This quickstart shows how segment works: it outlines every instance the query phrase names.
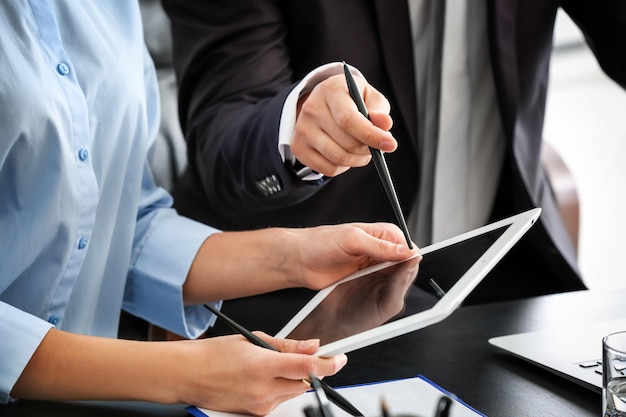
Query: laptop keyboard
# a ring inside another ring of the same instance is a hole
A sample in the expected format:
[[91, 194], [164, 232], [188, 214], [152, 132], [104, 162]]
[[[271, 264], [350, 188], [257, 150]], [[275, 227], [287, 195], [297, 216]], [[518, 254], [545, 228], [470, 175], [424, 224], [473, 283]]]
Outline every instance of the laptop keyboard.
[[597, 374], [602, 375], [602, 360], [600, 359], [596, 359], [598, 360], [594, 360], [586, 361], [578, 363], [578, 366], [587, 370], [595, 372]]

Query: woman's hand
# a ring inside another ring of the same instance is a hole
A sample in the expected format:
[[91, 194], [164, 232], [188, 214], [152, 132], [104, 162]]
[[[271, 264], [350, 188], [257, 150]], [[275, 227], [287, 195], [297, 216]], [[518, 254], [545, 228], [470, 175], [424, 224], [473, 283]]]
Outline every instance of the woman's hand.
[[396, 225], [389, 223], [351, 223], [338, 225], [307, 228], [273, 228], [244, 232], [227, 232], [214, 234], [206, 240], [196, 257], [183, 288], [184, 299], [187, 304], [200, 304], [210, 301], [237, 298], [264, 293], [286, 288], [303, 287], [318, 289], [325, 287], [362, 268], [384, 261], [400, 261], [416, 254], [417, 248], [409, 249], [401, 231]]
[[403, 234], [397, 226], [389, 223], [351, 223], [334, 226], [321, 226], [308, 229], [302, 229], [295, 231], [294, 254], [296, 258], [291, 262], [296, 270], [293, 275], [299, 279], [299, 286], [315, 289], [323, 288], [361, 269], [383, 261], [398, 261], [406, 259], [415, 254], [418, 248], [409, 249], [407, 245]]
[[187, 379], [187, 383], [180, 386], [182, 402], [205, 408], [223, 411], [261, 415], [267, 414], [283, 402], [307, 391], [309, 387], [303, 381], [312, 374], [321, 377], [334, 374], [344, 366], [347, 360], [344, 354], [329, 358], [320, 358], [311, 355], [319, 348], [319, 340], [300, 341], [273, 338], [259, 332], [255, 333], [280, 351], [276, 352], [256, 346], [241, 336], [227, 336], [194, 341], [174, 342], [168, 343], [183, 343], [186, 359], [178, 367], [182, 377]]

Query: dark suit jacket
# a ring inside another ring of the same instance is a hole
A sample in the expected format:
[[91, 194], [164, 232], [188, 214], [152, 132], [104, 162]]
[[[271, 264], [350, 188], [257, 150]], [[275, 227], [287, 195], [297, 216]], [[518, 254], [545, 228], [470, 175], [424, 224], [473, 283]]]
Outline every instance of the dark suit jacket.
[[[413, 63], [407, 0], [165, 0], [164, 5], [173, 23], [176, 70], [179, 78], [181, 123], [188, 142], [190, 167], [175, 190], [175, 204], [181, 213], [225, 229], [244, 229], [271, 226], [304, 226], [352, 221], [396, 221], [372, 163], [316, 185], [302, 182], [281, 161], [275, 147], [282, 104], [295, 83], [313, 68], [328, 62], [344, 60], [360, 69], [371, 84], [385, 94], [391, 102], [394, 134], [400, 145], [397, 151], [386, 156], [404, 213], [408, 213], [417, 191], [419, 166], [414, 145], [417, 126]], [[529, 233], [521, 259], [541, 265], [534, 273], [553, 276], [542, 292], [584, 288], [578, 276], [575, 252], [561, 219], [539, 159], [555, 13], [562, 6], [582, 30], [605, 71], [626, 88], [626, 3], [622, 0], [487, 0], [489, 45], [500, 111], [507, 140], [505, 164], [493, 217], [503, 217], [538, 205], [543, 208], [540, 224]], [[280, 191], [265, 195], [257, 186], [258, 181], [276, 176]]]

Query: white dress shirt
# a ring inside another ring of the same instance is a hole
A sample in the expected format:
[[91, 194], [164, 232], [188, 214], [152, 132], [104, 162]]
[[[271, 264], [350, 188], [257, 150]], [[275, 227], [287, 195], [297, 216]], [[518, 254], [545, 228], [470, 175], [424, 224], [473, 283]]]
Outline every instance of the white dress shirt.
[[[442, 240], [483, 225], [488, 221], [495, 196], [504, 152], [505, 137], [497, 104], [488, 46], [485, 0], [446, 0], [442, 77], [439, 131], [434, 172], [422, 172], [422, 175], [434, 175], [434, 190], [422, 190], [433, 195], [432, 229], [424, 234], [430, 237], [431, 242], [416, 242], [421, 245]], [[429, 104], [426, 99], [427, 88], [424, 63], [429, 61], [426, 57], [430, 52], [432, 28], [427, 15], [428, 3], [435, 0], [409, 0], [414, 50], [418, 111], [419, 141], [434, 140], [419, 122], [425, 120]], [[421, 207], [419, 194], [408, 222], [415, 236], [421, 236], [420, 228], [425, 227], [416, 221]]]

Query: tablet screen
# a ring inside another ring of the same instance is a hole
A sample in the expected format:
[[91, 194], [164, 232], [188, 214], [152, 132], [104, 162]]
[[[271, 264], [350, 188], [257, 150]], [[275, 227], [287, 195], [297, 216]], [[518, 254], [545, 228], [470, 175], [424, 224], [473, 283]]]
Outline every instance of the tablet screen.
[[319, 338], [322, 345], [351, 336], [406, 316], [415, 314], [433, 307], [436, 303], [443, 299], [448, 292], [466, 272], [507, 229], [507, 225], [424, 254], [421, 262], [414, 258], [370, 273], [337, 285], [286, 337], [297, 339]]

